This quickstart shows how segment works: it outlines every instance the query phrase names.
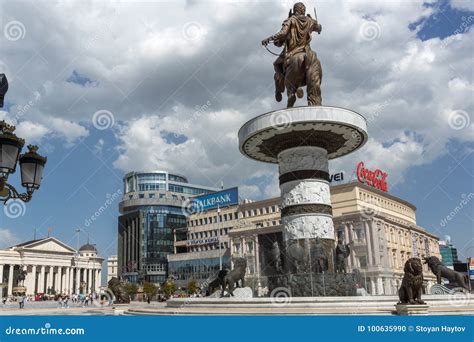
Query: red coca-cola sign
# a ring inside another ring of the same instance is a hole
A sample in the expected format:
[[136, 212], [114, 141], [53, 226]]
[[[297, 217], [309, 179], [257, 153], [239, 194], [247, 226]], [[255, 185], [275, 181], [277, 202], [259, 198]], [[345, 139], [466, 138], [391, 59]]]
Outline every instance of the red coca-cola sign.
[[379, 169], [373, 171], [366, 168], [363, 162], [359, 162], [357, 169], [357, 175], [358, 181], [386, 192], [388, 189], [387, 181], [386, 180], [388, 173], [384, 172]]

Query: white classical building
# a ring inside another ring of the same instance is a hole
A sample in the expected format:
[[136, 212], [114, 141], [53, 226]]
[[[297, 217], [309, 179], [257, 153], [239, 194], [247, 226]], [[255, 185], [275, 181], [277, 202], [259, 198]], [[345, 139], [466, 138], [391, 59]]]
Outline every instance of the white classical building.
[[48, 290], [53, 290], [57, 293], [68, 294], [74, 294], [97, 291], [101, 285], [101, 273], [102, 263], [104, 259], [98, 256], [96, 246], [89, 244], [83, 245], [78, 251], [53, 237], [33, 240], [0, 250], [0, 278], [1, 288], [0, 297], [13, 294], [13, 289], [17, 284], [16, 280], [21, 270], [27, 271], [24, 283], [27, 295], [32, 295], [40, 293], [48, 293]]
[[114, 256], [109, 256], [107, 260], [107, 282], [111, 280], [114, 277], [118, 277], [118, 256], [116, 255], [112, 255]]

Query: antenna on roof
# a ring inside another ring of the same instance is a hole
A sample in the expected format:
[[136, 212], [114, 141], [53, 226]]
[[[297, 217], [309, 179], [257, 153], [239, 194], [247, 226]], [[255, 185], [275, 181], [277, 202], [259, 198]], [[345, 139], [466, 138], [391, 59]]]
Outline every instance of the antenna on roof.
[[48, 229], [48, 233], [47, 237], [49, 238], [51, 234], [52, 229], [50, 226]]
[[224, 187], [224, 183], [222, 179], [221, 182], [221, 191]]
[[35, 227], [33, 228], [34, 232], [34, 235], [33, 240], [36, 240], [36, 234], [37, 228]]

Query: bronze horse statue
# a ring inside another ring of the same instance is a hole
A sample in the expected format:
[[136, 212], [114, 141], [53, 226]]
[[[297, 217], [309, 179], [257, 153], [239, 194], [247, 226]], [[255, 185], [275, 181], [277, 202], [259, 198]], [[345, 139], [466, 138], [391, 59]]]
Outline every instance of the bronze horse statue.
[[263, 40], [262, 45], [266, 47], [270, 42], [279, 47], [284, 46], [283, 50], [274, 63], [275, 97], [279, 103], [282, 99], [282, 94], [286, 87], [288, 99], [287, 102], [287, 107], [293, 107], [297, 97], [302, 99], [303, 95], [303, 91], [302, 87], [306, 86], [308, 105], [312, 106], [321, 105], [322, 101], [321, 94], [322, 68], [316, 52], [311, 49], [310, 44], [312, 32], [316, 32], [321, 33], [322, 27], [318, 22], [316, 18], [314, 20], [309, 14], [305, 15], [306, 9], [303, 3], [299, 2], [294, 5], [293, 11], [290, 10], [289, 17], [283, 22], [281, 31]]
[[20, 270], [20, 271], [17, 276], [16, 281], [16, 285], [19, 286], [24, 286], [24, 282], [26, 278], [27, 272], [26, 270]]

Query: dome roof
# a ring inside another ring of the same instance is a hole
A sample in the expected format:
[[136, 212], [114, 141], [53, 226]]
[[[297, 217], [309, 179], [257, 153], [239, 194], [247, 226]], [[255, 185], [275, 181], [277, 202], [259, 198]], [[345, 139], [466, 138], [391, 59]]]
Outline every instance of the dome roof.
[[97, 249], [96, 249], [95, 245], [89, 244], [89, 243], [84, 245], [79, 248], [79, 252], [84, 252], [88, 251], [97, 253]]

